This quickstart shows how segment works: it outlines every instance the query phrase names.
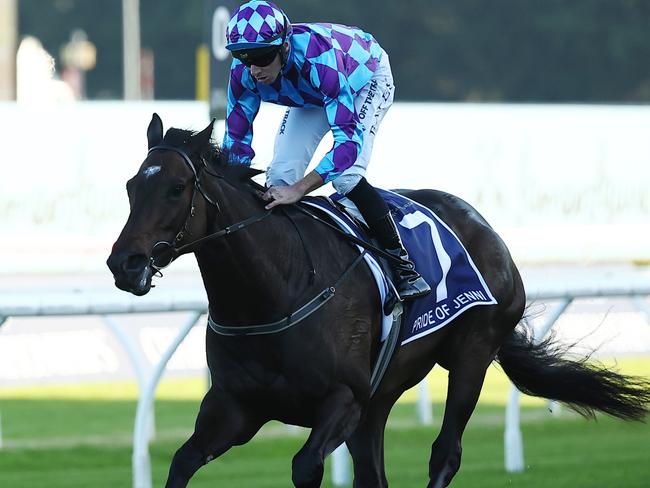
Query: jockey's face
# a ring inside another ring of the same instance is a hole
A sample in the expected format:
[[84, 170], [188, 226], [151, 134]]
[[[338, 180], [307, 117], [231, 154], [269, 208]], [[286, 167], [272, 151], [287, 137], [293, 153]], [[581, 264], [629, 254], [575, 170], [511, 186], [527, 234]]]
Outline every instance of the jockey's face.
[[277, 78], [281, 70], [282, 66], [281, 57], [279, 52], [270, 64], [262, 67], [252, 64], [249, 69], [251, 74], [255, 79], [258, 82], [266, 84], [270, 84], [274, 82]]

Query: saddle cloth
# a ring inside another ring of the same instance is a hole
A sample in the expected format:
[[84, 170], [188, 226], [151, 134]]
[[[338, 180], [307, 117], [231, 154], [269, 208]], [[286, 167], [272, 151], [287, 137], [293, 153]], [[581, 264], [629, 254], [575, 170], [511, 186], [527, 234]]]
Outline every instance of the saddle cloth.
[[[403, 345], [425, 336], [443, 327], [468, 309], [478, 305], [489, 305], [497, 303], [469, 254], [454, 232], [431, 210], [404, 196], [392, 191], [377, 189], [388, 204], [403, 242], [418, 271], [431, 286], [432, 293], [424, 297], [406, 302], [404, 306], [400, 341]], [[347, 212], [342, 211], [328, 199], [316, 197], [306, 197], [303, 202], [324, 212], [344, 231], [363, 239], [364, 233], [358, 224], [359, 214], [352, 202], [338, 194], [329, 197], [344, 206]], [[375, 256], [369, 251], [364, 258], [373, 274], [383, 304], [389, 295], [390, 280], [385, 275]], [[388, 335], [392, 322], [392, 316], [383, 313], [382, 342]]]

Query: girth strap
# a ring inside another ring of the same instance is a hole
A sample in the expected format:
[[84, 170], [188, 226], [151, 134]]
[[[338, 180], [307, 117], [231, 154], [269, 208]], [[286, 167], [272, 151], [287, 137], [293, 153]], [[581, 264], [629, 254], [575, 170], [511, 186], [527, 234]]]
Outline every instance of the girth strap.
[[403, 306], [401, 302], [398, 302], [392, 312], [392, 325], [388, 336], [382, 345], [373, 370], [371, 378], [371, 396], [373, 396], [382, 380], [395, 351], [400, 335], [403, 316]]

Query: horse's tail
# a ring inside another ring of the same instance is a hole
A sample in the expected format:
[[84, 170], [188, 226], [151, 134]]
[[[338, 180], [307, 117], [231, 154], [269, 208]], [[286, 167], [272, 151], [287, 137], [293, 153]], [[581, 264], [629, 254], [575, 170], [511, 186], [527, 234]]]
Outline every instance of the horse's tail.
[[587, 418], [593, 418], [596, 410], [626, 420], [642, 421], [649, 412], [650, 400], [650, 382], [640, 377], [622, 375], [611, 368], [589, 361], [590, 355], [574, 359], [570, 354], [570, 346], [562, 346], [555, 342], [552, 336], [539, 343], [534, 342], [531, 334], [525, 327], [517, 326], [505, 341], [497, 355], [497, 361], [510, 379], [521, 392], [531, 395], [558, 401], [565, 404]]

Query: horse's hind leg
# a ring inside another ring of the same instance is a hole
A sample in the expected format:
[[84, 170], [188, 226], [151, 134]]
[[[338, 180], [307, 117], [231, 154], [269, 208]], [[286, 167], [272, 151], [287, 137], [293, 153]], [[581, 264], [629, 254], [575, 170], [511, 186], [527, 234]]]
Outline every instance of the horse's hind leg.
[[442, 427], [437, 439], [433, 443], [429, 466], [429, 472], [430, 482], [427, 488], [442, 488], [447, 486], [460, 467], [461, 457], [461, 437], [468, 421], [475, 407], [479, 397], [486, 371], [494, 356], [494, 349], [487, 335], [476, 332], [475, 340], [470, 344], [463, 342], [462, 353], [460, 347], [453, 347], [450, 352], [457, 355], [446, 366], [449, 371], [448, 391]]
[[355, 429], [360, 418], [361, 407], [355, 398], [351, 389], [342, 384], [338, 389], [329, 395], [318, 409], [317, 418], [310, 435], [302, 449], [294, 456], [292, 466], [292, 481], [297, 488], [315, 488], [320, 487], [323, 475], [325, 457], [341, 444]]
[[232, 446], [243, 444], [252, 438], [261, 426], [263, 422], [248, 415], [245, 410], [235, 399], [212, 388], [207, 393], [201, 404], [193, 435], [175, 453], [169, 472], [166, 488], [184, 488], [197, 470], [208, 462], [224, 453]]

